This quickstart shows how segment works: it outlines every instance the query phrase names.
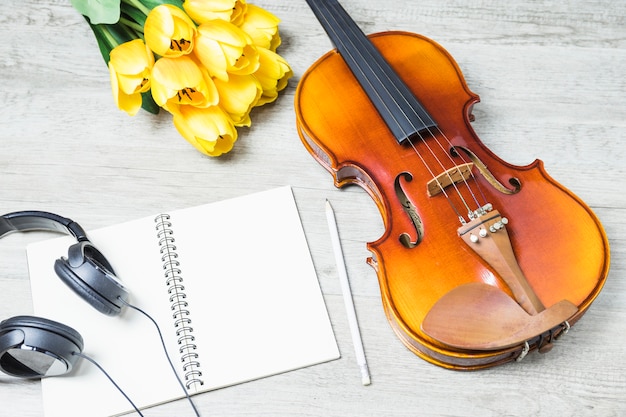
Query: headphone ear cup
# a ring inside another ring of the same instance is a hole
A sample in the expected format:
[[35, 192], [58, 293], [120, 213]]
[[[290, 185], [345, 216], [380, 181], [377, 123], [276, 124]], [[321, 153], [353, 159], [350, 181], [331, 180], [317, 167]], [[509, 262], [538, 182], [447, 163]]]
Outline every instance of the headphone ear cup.
[[78, 295], [102, 313], [111, 316], [119, 315], [123, 306], [129, 295], [126, 290], [114, 275], [111, 266], [104, 256], [89, 242], [83, 241], [71, 246], [68, 251], [68, 258], [61, 258], [55, 261], [54, 270], [61, 280]]
[[[70, 327], [52, 320], [33, 316], [16, 316], [0, 322], [0, 369], [13, 376], [31, 378], [60, 375], [70, 372], [79, 358], [75, 353], [81, 353], [83, 348], [83, 338], [77, 331]], [[43, 355], [48, 355], [48, 360], [42, 360]], [[23, 346], [29, 346], [26, 350], [22, 349]]]

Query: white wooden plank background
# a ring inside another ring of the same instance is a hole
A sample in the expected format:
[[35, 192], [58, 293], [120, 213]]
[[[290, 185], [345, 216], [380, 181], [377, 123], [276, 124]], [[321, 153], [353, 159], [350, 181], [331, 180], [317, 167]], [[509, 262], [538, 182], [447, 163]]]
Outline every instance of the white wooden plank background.
[[[242, 130], [234, 152], [217, 160], [202, 156], [179, 137], [166, 113], [155, 117], [144, 112], [133, 118], [116, 109], [111, 98], [108, 73], [87, 24], [66, 0], [2, 0], [0, 6], [0, 212], [37, 208], [62, 213], [91, 229], [146, 216], [160, 210], [182, 208], [288, 184], [292, 185], [342, 356], [337, 361], [201, 395], [194, 398], [204, 416], [553, 416], [620, 416], [626, 414], [626, 240], [624, 180], [626, 106], [626, 2], [622, 0], [527, 0], [512, 2], [468, 1], [343, 0], [343, 4], [366, 33], [390, 30], [408, 30], [426, 35], [444, 46], [457, 60], [471, 89], [480, 95], [474, 127], [484, 143], [505, 160], [520, 166], [542, 158], [549, 173], [587, 202], [602, 219], [612, 247], [612, 263], [608, 283], [590, 310], [549, 355], [533, 354], [522, 362], [470, 374], [444, 370], [418, 359], [396, 339], [383, 314], [375, 272], [365, 264], [365, 243], [379, 238], [383, 225], [372, 201], [360, 188], [335, 189], [329, 176], [303, 148], [296, 133], [293, 99], [299, 76], [332, 45], [304, 1], [250, 0], [280, 17], [283, 45], [279, 51], [291, 64], [296, 75], [276, 103], [254, 111], [252, 128]], [[33, 233], [11, 236], [0, 241], [0, 318], [32, 313], [24, 246], [51, 234]], [[334, 204], [373, 384], [367, 388], [360, 384], [324, 215], [324, 199]], [[42, 416], [43, 409], [38, 381], [17, 381], [0, 374], [0, 416]], [[150, 416], [190, 415], [186, 402], [180, 401], [148, 410]]]

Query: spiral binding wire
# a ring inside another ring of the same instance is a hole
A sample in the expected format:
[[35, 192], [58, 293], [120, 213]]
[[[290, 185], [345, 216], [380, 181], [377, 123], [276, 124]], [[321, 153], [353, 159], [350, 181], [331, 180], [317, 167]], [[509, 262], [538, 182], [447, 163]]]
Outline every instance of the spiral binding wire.
[[176, 330], [176, 334], [179, 347], [180, 358], [182, 362], [186, 388], [189, 389], [196, 384], [203, 385], [201, 367], [193, 333], [192, 321], [184, 285], [181, 266], [178, 256], [170, 214], [159, 214], [155, 219], [158, 243], [163, 264], [165, 281], [167, 288], [174, 326]]

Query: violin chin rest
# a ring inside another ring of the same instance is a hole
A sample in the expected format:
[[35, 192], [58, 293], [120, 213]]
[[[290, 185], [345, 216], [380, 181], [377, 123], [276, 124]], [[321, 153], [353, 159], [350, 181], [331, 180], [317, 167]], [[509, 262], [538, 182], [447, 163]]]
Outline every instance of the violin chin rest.
[[484, 283], [472, 283], [462, 285], [450, 291], [435, 303], [424, 319], [421, 328], [428, 336], [450, 347], [467, 350], [498, 350], [520, 345], [560, 325], [577, 313], [578, 309], [573, 303], [563, 300], [534, 315], [530, 315], [513, 299], [500, 289]]

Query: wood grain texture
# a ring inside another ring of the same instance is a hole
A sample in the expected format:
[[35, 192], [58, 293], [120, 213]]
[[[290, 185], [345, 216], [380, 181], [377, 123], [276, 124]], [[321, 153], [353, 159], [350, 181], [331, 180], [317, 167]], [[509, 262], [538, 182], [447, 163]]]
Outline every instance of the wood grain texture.
[[[366, 33], [403, 29], [428, 36], [446, 48], [459, 64], [470, 88], [482, 98], [474, 110], [477, 135], [498, 155], [510, 163], [525, 165], [537, 158], [543, 160], [549, 173], [588, 203], [604, 224], [612, 249], [611, 269], [605, 288], [584, 317], [548, 355], [531, 355], [522, 362], [479, 372], [463, 373], [440, 369], [417, 358], [397, 340], [383, 313], [376, 275], [366, 263], [366, 244], [382, 235], [382, 223], [373, 201], [356, 186], [336, 191], [329, 176], [305, 150], [296, 133], [293, 100], [299, 76], [332, 45], [304, 1], [257, 0], [252, 2], [280, 16], [283, 42], [280, 52], [294, 68], [295, 77], [276, 103], [254, 110], [251, 129], [242, 129], [234, 152], [216, 160], [200, 155], [177, 134], [168, 115], [141, 113], [132, 119], [115, 108], [111, 97], [108, 73], [87, 24], [66, 0], [5, 0], [0, 3], [0, 126], [2, 149], [0, 153], [0, 208], [4, 212], [27, 209], [53, 210], [78, 221], [88, 230], [142, 217], [164, 209], [171, 210], [224, 199], [287, 184], [292, 185], [342, 357], [336, 361], [196, 396], [195, 400], [203, 416], [499, 416], [620, 416], [626, 414], [626, 222], [626, 197], [623, 192], [626, 114], [626, 1], [588, 1], [524, 0], [516, 2], [456, 1], [345, 0], [341, 2]], [[53, 235], [40, 232], [10, 236], [0, 241], [1, 318], [32, 313], [24, 245]], [[373, 385], [361, 387], [324, 215], [324, 199], [334, 205]], [[39, 381], [17, 381], [0, 374], [0, 415], [41, 416], [43, 411]], [[190, 415], [187, 403], [180, 401], [148, 410], [150, 416]]]

